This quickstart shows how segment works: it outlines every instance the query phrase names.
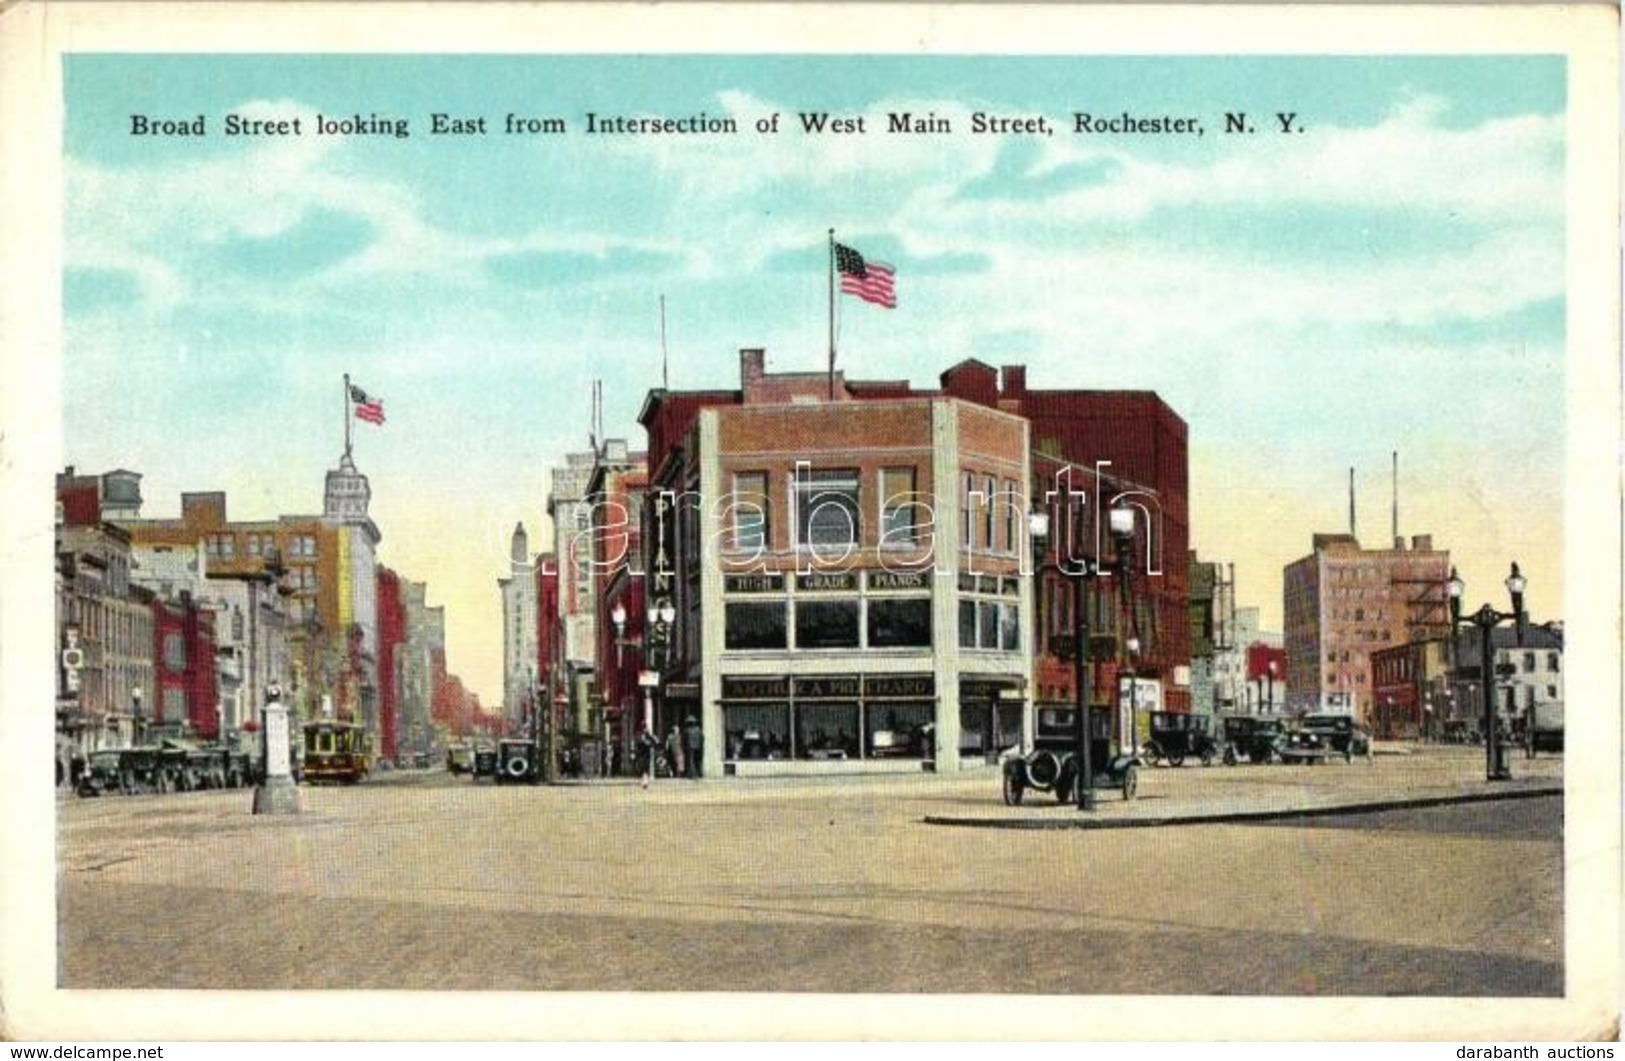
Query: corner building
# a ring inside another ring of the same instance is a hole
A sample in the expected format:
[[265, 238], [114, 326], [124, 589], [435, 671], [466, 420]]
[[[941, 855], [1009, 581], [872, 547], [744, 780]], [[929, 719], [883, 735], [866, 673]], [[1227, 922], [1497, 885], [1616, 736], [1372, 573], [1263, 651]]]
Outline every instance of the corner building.
[[852, 771], [952, 770], [990, 760], [999, 748], [1020, 744], [1030, 703], [1031, 580], [1021, 577], [1030, 562], [1026, 520], [1030, 438], [1025, 418], [952, 396], [912, 392], [904, 383], [847, 383], [840, 374], [765, 374], [763, 351], [745, 350], [739, 392], [651, 393], [640, 418], [650, 434], [650, 498], [645, 507], [644, 561], [651, 599], [668, 596], [677, 615], [655, 723], [662, 733], [694, 717], [703, 727], [702, 766], [705, 776]]

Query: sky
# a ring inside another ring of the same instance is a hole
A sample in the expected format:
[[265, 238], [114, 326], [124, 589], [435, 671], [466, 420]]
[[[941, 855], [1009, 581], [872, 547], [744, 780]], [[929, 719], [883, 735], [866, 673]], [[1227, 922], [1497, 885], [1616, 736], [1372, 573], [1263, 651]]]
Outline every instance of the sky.
[[[517, 521], [545, 548], [548, 470], [588, 444], [591, 381], [603, 379], [606, 433], [643, 445], [635, 415], [662, 367], [661, 297], [671, 387], [736, 387], [740, 347], [766, 347], [769, 371], [822, 371], [828, 341], [827, 234], [897, 268], [897, 309], [839, 300], [839, 363], [851, 378], [904, 378], [925, 387], [962, 358], [1027, 366], [1030, 387], [1154, 389], [1190, 426], [1191, 542], [1203, 558], [1234, 562], [1239, 602], [1279, 629], [1282, 566], [1308, 552], [1312, 533], [1348, 529], [1348, 469], [1357, 468], [1359, 535], [1369, 545], [1389, 537], [1391, 453], [1399, 452], [1399, 528], [1452, 550], [1471, 599], [1504, 605], [1507, 561], [1521, 562], [1536, 620], [1562, 617], [1565, 403], [1565, 67], [1562, 57], [568, 56], [176, 56], [75, 54], [65, 58], [64, 459], [87, 473], [126, 467], [144, 474], [145, 516], [176, 516], [182, 491], [226, 490], [233, 520], [320, 512], [323, 477], [344, 449], [344, 373], [386, 405], [386, 425], [354, 424], [356, 465], [370, 478], [382, 560], [446, 606], [450, 664], [490, 706], [501, 700], [500, 578]], [[584, 115], [735, 117], [736, 136], [587, 135]], [[1074, 134], [1073, 113], [1198, 118], [1204, 135]], [[407, 119], [410, 137], [315, 135], [316, 117]], [[971, 113], [1048, 117], [1054, 135], [973, 134]], [[817, 110], [867, 116], [865, 134], [808, 136], [796, 116]], [[226, 137], [229, 116], [300, 121], [304, 136]], [[949, 119], [946, 136], [887, 134], [884, 115], [903, 111]], [[132, 115], [206, 123], [207, 136], [132, 136]], [[565, 135], [505, 136], [507, 114], [566, 119]], [[487, 135], [428, 135], [432, 114], [486, 119]], [[1245, 112], [1257, 133], [1224, 135], [1225, 114]]]

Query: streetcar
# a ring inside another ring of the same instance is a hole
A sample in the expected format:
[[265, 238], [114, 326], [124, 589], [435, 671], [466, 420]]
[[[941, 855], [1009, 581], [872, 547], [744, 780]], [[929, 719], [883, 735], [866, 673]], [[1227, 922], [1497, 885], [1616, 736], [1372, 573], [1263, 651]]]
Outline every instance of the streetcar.
[[351, 784], [364, 779], [369, 771], [368, 741], [365, 728], [358, 723], [332, 720], [306, 722], [303, 728], [303, 779], [308, 782], [332, 782]]

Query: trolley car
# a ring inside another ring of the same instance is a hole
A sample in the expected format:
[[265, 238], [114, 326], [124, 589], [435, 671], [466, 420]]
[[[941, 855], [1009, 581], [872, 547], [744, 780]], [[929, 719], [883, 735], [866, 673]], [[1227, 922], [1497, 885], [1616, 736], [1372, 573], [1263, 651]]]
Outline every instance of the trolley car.
[[303, 779], [308, 782], [332, 782], [351, 784], [364, 779], [370, 770], [366, 730], [358, 723], [328, 720], [307, 722], [304, 727]]

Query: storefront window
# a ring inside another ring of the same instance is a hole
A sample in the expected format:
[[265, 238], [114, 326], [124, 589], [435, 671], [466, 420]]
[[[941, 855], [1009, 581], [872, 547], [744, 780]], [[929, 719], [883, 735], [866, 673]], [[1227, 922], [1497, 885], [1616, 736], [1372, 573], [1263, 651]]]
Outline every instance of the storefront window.
[[781, 760], [789, 757], [791, 748], [789, 705], [782, 703], [728, 706], [724, 708], [724, 725], [727, 741], [725, 751], [728, 761]]
[[931, 603], [929, 598], [879, 599], [868, 600], [868, 646], [873, 647], [931, 647]]
[[796, 645], [797, 649], [858, 648], [858, 604], [856, 600], [834, 601], [801, 600], [796, 603]]
[[866, 706], [865, 755], [870, 758], [931, 758], [933, 753], [934, 704], [927, 703], [871, 703]]
[[787, 632], [784, 601], [751, 601], [747, 602], [730, 602], [725, 605], [725, 648], [729, 650], [750, 650], [783, 649], [787, 647]]
[[796, 705], [795, 717], [796, 727], [795, 757], [801, 759], [824, 760], [856, 759], [859, 754], [858, 706], [854, 703], [807, 703]]

